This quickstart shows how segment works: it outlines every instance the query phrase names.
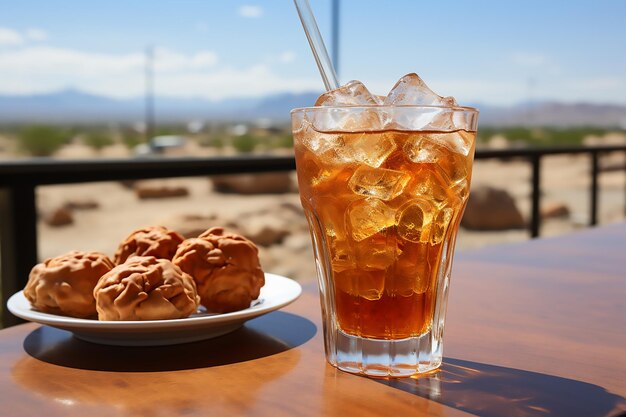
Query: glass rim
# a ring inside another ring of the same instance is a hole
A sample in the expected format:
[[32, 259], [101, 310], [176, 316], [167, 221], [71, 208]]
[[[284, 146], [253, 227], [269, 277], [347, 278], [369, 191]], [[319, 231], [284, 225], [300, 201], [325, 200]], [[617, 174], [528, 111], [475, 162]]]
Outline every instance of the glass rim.
[[425, 110], [430, 109], [434, 109], [449, 110], [455, 112], [465, 112], [477, 114], [480, 112], [477, 108], [466, 106], [448, 106], [426, 105], [343, 105], [341, 106], [314, 106], [295, 108], [290, 111], [291, 114], [313, 111], [332, 110], [342, 109], [351, 110], [384, 109], [414, 109], [416, 110], [421, 109]]

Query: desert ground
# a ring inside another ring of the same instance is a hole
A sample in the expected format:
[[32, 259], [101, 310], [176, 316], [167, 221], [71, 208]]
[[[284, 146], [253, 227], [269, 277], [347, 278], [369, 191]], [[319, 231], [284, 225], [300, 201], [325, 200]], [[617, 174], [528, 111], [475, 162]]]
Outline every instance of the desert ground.
[[[37, 191], [38, 207], [40, 218], [38, 225], [40, 258], [52, 257], [73, 249], [101, 251], [112, 256], [119, 242], [133, 230], [143, 226], [161, 224], [190, 235], [209, 227], [223, 225], [264, 242], [260, 247], [261, 264], [266, 271], [281, 274], [303, 281], [315, 280], [315, 273], [311, 245], [306, 222], [301, 211], [293, 173], [294, 185], [292, 192], [280, 194], [241, 195], [215, 192], [210, 178], [204, 177], [143, 181], [134, 185], [184, 187], [188, 192], [187, 196], [156, 199], [139, 199], [132, 187], [118, 182], [110, 182], [40, 187]], [[588, 158], [583, 156], [557, 156], [545, 158], [542, 163], [542, 208], [556, 203], [567, 205], [571, 214], [567, 217], [544, 219], [540, 234], [544, 237], [569, 233], [586, 226], [589, 218], [589, 202], [590, 166]], [[488, 160], [475, 162], [472, 187], [483, 184], [507, 190], [515, 200], [517, 206], [526, 220], [530, 216], [530, 165], [522, 161], [504, 161]], [[599, 224], [608, 224], [625, 220], [626, 176], [624, 170], [604, 171], [600, 177]], [[457, 242], [457, 251], [465, 251], [484, 246], [528, 240], [527, 230], [483, 231], [471, 231], [461, 228]], [[73, 223], [61, 226], [50, 226], [44, 220], [50, 212], [68, 203], [86, 201], [97, 202], [97, 208], [72, 210]], [[89, 150], [75, 146], [61, 151], [60, 158], [84, 157]], [[604, 157], [601, 164], [624, 164], [624, 154]], [[123, 156], [123, 150], [119, 148], [106, 149], [102, 156]]]

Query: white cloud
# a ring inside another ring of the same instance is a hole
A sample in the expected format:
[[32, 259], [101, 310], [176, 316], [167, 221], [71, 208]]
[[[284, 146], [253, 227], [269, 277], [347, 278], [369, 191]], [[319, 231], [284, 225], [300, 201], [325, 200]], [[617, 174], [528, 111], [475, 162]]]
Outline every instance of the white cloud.
[[258, 18], [262, 16], [263, 14], [263, 10], [260, 6], [252, 5], [242, 5], [238, 10], [240, 16], [247, 18]]
[[296, 57], [295, 53], [291, 51], [285, 51], [278, 56], [278, 61], [282, 63], [290, 63], [294, 61]]
[[41, 29], [37, 28], [29, 28], [21, 33], [15, 30], [8, 28], [4, 28], [0, 27], [0, 45], [8, 45], [12, 46], [21, 45], [29, 41], [45, 41], [48, 37], [47, 32]]
[[154, 59], [155, 69], [158, 71], [168, 71], [195, 70], [213, 67], [218, 62], [218, 58], [216, 54], [210, 51], [201, 51], [191, 55], [185, 55], [163, 48], [157, 48], [154, 52]]
[[21, 34], [14, 30], [8, 28], [4, 28], [0, 27], [0, 45], [18, 45], [23, 44], [24, 40]]
[[304, 78], [287, 78], [277, 75], [267, 65], [254, 65], [247, 68], [238, 69], [232, 68], [223, 68], [204, 72], [196, 71], [185, 73], [174, 73], [157, 78], [157, 94], [172, 96], [176, 95], [185, 97], [200, 96], [213, 99], [219, 99], [230, 97], [260, 96], [280, 92], [297, 92], [319, 90], [321, 82], [315, 78], [310, 79]]
[[[0, 94], [29, 94], [50, 92], [70, 87], [105, 96], [123, 98], [143, 95], [144, 83], [145, 54], [141, 52], [122, 54], [110, 54], [86, 52], [69, 49], [40, 46], [0, 51]], [[269, 65], [254, 65], [244, 68], [232, 68], [220, 65], [217, 55], [210, 51], [201, 51], [191, 54], [185, 54], [157, 47], [154, 52], [155, 66], [155, 87], [157, 94], [178, 97], [201, 97], [215, 99], [238, 96], [258, 96], [279, 92], [293, 92], [319, 90], [321, 82], [316, 78], [289, 78], [277, 75]]]
[[[145, 52], [140, 50], [128, 53], [99, 53], [47, 46], [26, 44], [0, 49], [0, 94], [26, 94], [43, 93], [71, 88], [115, 98], [139, 97], [144, 93]], [[156, 94], [174, 97], [200, 97], [210, 99], [256, 96], [284, 92], [319, 91], [323, 86], [316, 72], [306, 76], [278, 74], [276, 68], [286, 69], [284, 63], [293, 61], [295, 55], [290, 51], [285, 51], [260, 64], [243, 67], [232, 67], [222, 62], [213, 51], [205, 50], [188, 53], [157, 47], [154, 52]], [[546, 74], [535, 77], [536, 83], [530, 92], [526, 76], [518, 75], [509, 79], [472, 78], [466, 77], [458, 79], [440, 78], [426, 80], [432, 89], [442, 95], [454, 95], [461, 104], [484, 103], [506, 105], [529, 99], [552, 99], [568, 102], [582, 101], [623, 103], [626, 96], [626, 77], [612, 75], [588, 77], [572, 75], [551, 76]], [[386, 94], [397, 80], [393, 79], [363, 80], [373, 93]]]
[[25, 31], [25, 35], [29, 40], [36, 41], [43, 41], [47, 40], [48, 36], [47, 32], [41, 29], [37, 28], [30, 28]]
[[[461, 105], [483, 104], [496, 105], [511, 105], [528, 100], [553, 100], [572, 103], [576, 102], [607, 103], [623, 103], [626, 96], [626, 77], [609, 76], [605, 77], [583, 77], [558, 75], [537, 78], [534, 86], [530, 89], [526, 78], [513, 78], [506, 80], [502, 79], [498, 80], [489, 78], [435, 79], [426, 80], [429, 87], [439, 95], [453, 95]], [[397, 80], [390, 79], [364, 80], [369, 90], [376, 94], [386, 94]]]

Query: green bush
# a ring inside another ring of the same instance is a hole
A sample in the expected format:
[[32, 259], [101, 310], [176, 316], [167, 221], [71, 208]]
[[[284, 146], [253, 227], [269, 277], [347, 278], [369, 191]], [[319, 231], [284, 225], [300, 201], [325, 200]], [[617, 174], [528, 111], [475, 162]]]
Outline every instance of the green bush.
[[33, 156], [50, 156], [71, 138], [67, 131], [57, 127], [38, 125], [34, 125], [23, 128], [18, 135], [18, 139], [19, 147]]
[[232, 141], [232, 144], [235, 149], [241, 153], [248, 153], [252, 152], [257, 144], [257, 139], [249, 135], [245, 134], [240, 136], [236, 136]]
[[293, 148], [293, 137], [291, 133], [287, 133], [281, 135], [274, 138], [271, 143], [274, 148]]
[[85, 144], [93, 148], [98, 151], [104, 148], [104, 147], [112, 145], [114, 142], [110, 135], [104, 132], [99, 132], [91, 132], [86, 134], [83, 139]]
[[209, 146], [214, 146], [212, 147], [220, 149], [223, 148], [225, 145], [226, 147], [226, 142], [224, 139], [224, 138], [217, 136], [219, 137], [215, 137], [210, 140], [209, 141]]
[[482, 126], [478, 128], [477, 135], [477, 142], [480, 143], [488, 143], [491, 138], [499, 133], [498, 129], [490, 127], [482, 127]]
[[477, 137], [477, 141], [481, 143], [487, 143], [494, 135], [502, 135], [510, 142], [520, 142], [525, 143], [529, 146], [578, 146], [582, 145], [584, 138], [590, 135], [602, 136], [609, 132], [609, 129], [590, 127], [557, 128], [553, 127], [533, 127], [533, 128], [517, 126], [513, 127], [488, 127], [479, 127]]
[[124, 130], [121, 135], [122, 141], [126, 146], [127, 148], [131, 149], [145, 141], [144, 135], [140, 133], [133, 130]]

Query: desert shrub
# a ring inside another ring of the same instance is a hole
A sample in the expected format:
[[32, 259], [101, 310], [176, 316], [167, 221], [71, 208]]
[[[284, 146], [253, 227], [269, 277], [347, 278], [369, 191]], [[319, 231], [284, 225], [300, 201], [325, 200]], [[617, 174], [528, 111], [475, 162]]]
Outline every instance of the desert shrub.
[[488, 143], [491, 138], [499, 133], [499, 132], [496, 128], [488, 127], [484, 127], [480, 126], [477, 132], [477, 137], [476, 139], [478, 143]]
[[294, 143], [292, 134], [290, 133], [286, 133], [275, 137], [272, 141], [271, 143], [273, 147], [278, 148], [292, 148]]
[[140, 133], [133, 130], [124, 130], [121, 135], [122, 142], [126, 145], [127, 148], [132, 149], [141, 143], [145, 141], [144, 135]]
[[221, 136], [213, 136], [215, 137], [211, 137], [209, 141], [207, 142], [208, 146], [211, 146], [220, 149], [224, 147], [228, 144], [228, 140], [225, 137]]
[[66, 130], [54, 126], [32, 125], [24, 128], [19, 132], [18, 137], [19, 147], [33, 156], [50, 156], [69, 140], [71, 136]]
[[477, 141], [481, 143], [487, 143], [494, 135], [502, 135], [510, 142], [524, 143], [530, 146], [578, 146], [582, 145], [584, 138], [590, 135], [603, 136], [611, 130], [594, 127], [572, 127], [568, 128], [546, 127], [524, 127], [520, 126], [512, 127], [482, 127], [478, 128]]
[[114, 142], [110, 135], [104, 132], [93, 131], [95, 132], [90, 132], [85, 135], [83, 139], [85, 144], [93, 148], [98, 151], [104, 148], [104, 147], [112, 145]]
[[154, 128], [153, 136], [176, 136], [185, 135], [187, 132], [185, 126], [173, 125], [159, 125]]
[[233, 147], [239, 152], [244, 153], [249, 153], [253, 151], [257, 143], [257, 139], [256, 138], [246, 134], [238, 136], [233, 138], [232, 143]]

